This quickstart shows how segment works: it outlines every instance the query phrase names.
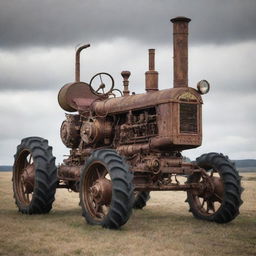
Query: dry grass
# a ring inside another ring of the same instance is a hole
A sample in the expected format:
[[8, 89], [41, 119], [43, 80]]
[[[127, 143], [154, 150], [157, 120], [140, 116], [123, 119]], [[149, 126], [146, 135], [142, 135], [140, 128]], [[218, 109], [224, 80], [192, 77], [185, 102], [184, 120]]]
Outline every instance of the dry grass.
[[256, 173], [243, 173], [243, 185], [245, 189], [243, 196], [244, 203], [241, 208], [241, 213], [232, 223], [221, 225], [197, 220], [192, 217], [184, 200], [185, 192], [153, 192], [148, 205], [144, 210], [135, 211], [127, 224], [120, 231], [107, 230], [100, 227], [87, 225], [81, 215], [81, 211], [78, 205], [78, 194], [69, 192], [65, 190], [58, 190], [53, 210], [49, 215], [24, 216], [18, 212], [12, 197], [11, 173], [0, 173], [0, 254], [5, 256], [58, 255], [115, 256], [170, 255], [174, 256], [183, 255], [209, 255], [256, 255]]

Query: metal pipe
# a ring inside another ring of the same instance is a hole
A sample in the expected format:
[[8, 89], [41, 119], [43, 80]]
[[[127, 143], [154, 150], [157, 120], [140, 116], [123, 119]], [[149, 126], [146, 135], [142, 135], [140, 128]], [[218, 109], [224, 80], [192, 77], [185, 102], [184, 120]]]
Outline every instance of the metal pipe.
[[156, 185], [152, 184], [145, 186], [146, 185], [135, 184], [134, 190], [137, 191], [180, 191], [195, 190], [199, 190], [201, 185], [198, 183], [192, 183], [190, 184], [179, 184], [161, 185]]
[[150, 49], [148, 50], [149, 56], [149, 72], [148, 70], [145, 74], [145, 76], [146, 82], [145, 80], [146, 86], [145, 84], [146, 90], [147, 92], [158, 91], [158, 73], [159, 72], [155, 71], [155, 49]]
[[149, 54], [149, 70], [152, 71], [150, 70], [155, 70], [155, 49], [150, 49], [148, 50]]
[[80, 82], [80, 52], [84, 49], [90, 47], [90, 44], [85, 44], [87, 45], [84, 45], [80, 47], [76, 50], [76, 54], [75, 67], [75, 82]]
[[188, 24], [191, 20], [191, 19], [184, 17], [177, 17], [170, 20], [173, 24], [173, 52], [174, 56], [173, 58], [174, 80], [174, 88], [181, 87], [188, 87]]

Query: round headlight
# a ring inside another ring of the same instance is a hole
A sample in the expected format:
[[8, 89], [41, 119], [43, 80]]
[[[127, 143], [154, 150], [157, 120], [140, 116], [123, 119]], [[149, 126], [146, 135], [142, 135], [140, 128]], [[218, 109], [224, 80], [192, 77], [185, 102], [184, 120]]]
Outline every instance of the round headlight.
[[198, 82], [197, 87], [198, 90], [200, 94], [205, 94], [209, 92], [210, 88], [210, 84], [205, 80], [202, 80]]

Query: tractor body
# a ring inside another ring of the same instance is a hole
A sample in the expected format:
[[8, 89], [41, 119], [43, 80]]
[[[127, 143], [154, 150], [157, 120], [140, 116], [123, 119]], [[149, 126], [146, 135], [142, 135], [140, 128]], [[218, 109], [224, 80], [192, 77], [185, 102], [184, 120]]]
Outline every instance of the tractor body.
[[[128, 221], [132, 208], [143, 208], [149, 198], [150, 191], [182, 190], [187, 192], [189, 207], [195, 217], [222, 223], [230, 221], [238, 215], [241, 202], [241, 194], [240, 177], [227, 157], [217, 153], [211, 153], [203, 155], [194, 162], [185, 162], [181, 151], [198, 147], [202, 144], [202, 94], [208, 92], [209, 88], [208, 82], [204, 80], [198, 83], [198, 90], [188, 87], [188, 24], [190, 19], [183, 17], [178, 17], [171, 20], [173, 24], [174, 65], [174, 83], [173, 88], [158, 90], [158, 73], [155, 69], [155, 49], [149, 49], [149, 69], [145, 74], [145, 84], [146, 94], [129, 94], [129, 71], [122, 71], [124, 91], [114, 89], [114, 81], [111, 75], [103, 72], [95, 75], [88, 84], [80, 81], [80, 52], [90, 45], [81, 46], [76, 53], [76, 77], [75, 82], [67, 84], [61, 88], [58, 97], [59, 104], [66, 112], [66, 117], [61, 126], [60, 133], [62, 141], [66, 147], [70, 148], [70, 154], [56, 169], [54, 179], [55, 188], [66, 188], [80, 193], [80, 203], [87, 222], [91, 224], [99, 224], [108, 228], [118, 228]], [[37, 179], [37, 169], [33, 143], [26, 140], [27, 153], [18, 153], [14, 166], [14, 191], [18, 202], [20, 197], [31, 211], [33, 202], [33, 184]], [[27, 201], [19, 186], [24, 186], [24, 194], [28, 193], [32, 195]], [[23, 160], [28, 155], [32, 155], [33, 162]], [[98, 79], [99, 83], [96, 90], [92, 84]], [[110, 85], [108, 91], [104, 79], [108, 79]], [[186, 183], [182, 181], [179, 177], [187, 177]], [[40, 142], [41, 147], [47, 151], [46, 147]], [[48, 193], [53, 193], [50, 187]]]

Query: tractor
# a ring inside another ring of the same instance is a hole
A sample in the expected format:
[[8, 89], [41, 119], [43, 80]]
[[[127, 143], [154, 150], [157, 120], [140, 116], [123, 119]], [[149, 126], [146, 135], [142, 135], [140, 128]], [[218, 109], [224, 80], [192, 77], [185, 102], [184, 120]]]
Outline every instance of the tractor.
[[58, 101], [61, 108], [66, 111], [66, 118], [63, 122], [60, 129], [60, 137], [65, 146], [70, 149], [70, 153], [57, 167], [50, 147], [47, 140], [40, 137], [29, 137], [22, 139], [21, 143], [17, 148], [13, 168], [13, 188], [15, 201], [19, 211], [25, 214], [41, 214], [49, 212], [55, 199], [56, 189], [65, 188], [79, 193], [82, 214], [87, 223], [113, 229], [118, 229], [128, 221], [133, 209], [141, 209], [146, 206], [151, 191], [185, 191], [190, 212], [197, 218], [218, 223], [226, 223], [232, 221], [239, 213], [239, 208], [242, 203], [241, 197], [242, 189], [240, 176], [228, 157], [220, 153], [208, 153], [198, 157], [195, 162], [185, 161], [182, 151], [199, 147], [202, 142], [202, 95], [208, 93], [210, 86], [206, 80], [199, 81], [196, 89], [188, 86], [188, 25], [191, 19], [184, 17], [177, 17], [170, 20], [173, 24], [173, 88], [158, 90], [158, 73], [155, 69], [155, 49], [149, 49], [149, 65], [148, 70], [145, 74], [145, 93], [141, 94], [129, 93], [129, 71], [122, 71], [123, 83], [123, 91], [114, 88], [114, 80], [112, 76], [104, 71], [94, 75], [88, 83], [80, 81], [80, 52], [91, 45], [83, 45], [76, 50], [75, 59], [75, 82], [68, 83], [61, 88], [58, 95]]

